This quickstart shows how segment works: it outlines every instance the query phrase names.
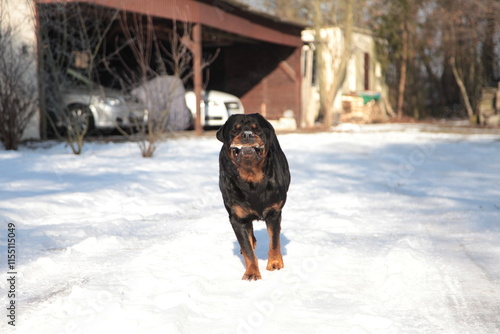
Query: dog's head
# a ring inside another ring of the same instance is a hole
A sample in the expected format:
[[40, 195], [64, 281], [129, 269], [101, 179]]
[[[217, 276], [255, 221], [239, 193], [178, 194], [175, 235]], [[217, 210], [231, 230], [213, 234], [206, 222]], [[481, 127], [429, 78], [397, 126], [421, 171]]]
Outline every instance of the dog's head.
[[268, 154], [273, 142], [275, 139], [275, 132], [273, 127], [264, 117], [259, 114], [251, 114], [247, 115], [234, 115], [230, 116], [226, 123], [217, 131], [217, 139], [224, 143], [224, 148], [232, 162], [238, 167], [250, 168], [261, 166], [263, 162]]

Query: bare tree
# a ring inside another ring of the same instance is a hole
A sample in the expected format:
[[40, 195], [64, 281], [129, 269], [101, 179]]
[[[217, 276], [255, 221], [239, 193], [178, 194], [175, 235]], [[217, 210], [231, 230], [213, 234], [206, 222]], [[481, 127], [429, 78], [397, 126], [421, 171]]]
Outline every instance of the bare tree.
[[310, 16], [309, 9], [310, 11], [309, 1], [305, 0], [263, 0], [262, 5], [263, 9], [271, 14], [284, 20], [289, 20], [293, 21], [302, 20], [309, 20]]
[[[120, 17], [120, 30], [123, 35], [124, 43], [120, 42], [118, 37], [115, 47], [116, 51], [110, 56], [118, 59], [120, 64], [120, 72], [107, 66], [107, 70], [119, 81], [123, 91], [130, 91], [148, 106], [148, 118], [146, 123], [136, 123], [137, 132], [136, 137], [143, 157], [152, 157], [158, 145], [168, 131], [185, 129], [193, 122], [190, 111], [186, 107], [184, 97], [184, 85], [193, 75], [193, 70], [191, 66], [192, 56], [189, 47], [191, 40], [191, 25], [187, 23], [178, 24], [174, 21], [171, 28], [166, 34], [164, 30], [161, 41], [157, 35], [157, 29], [151, 16], [122, 13]], [[127, 49], [133, 57], [134, 61], [130, 62], [122, 53]], [[217, 54], [203, 63], [201, 67], [206, 67], [217, 55]], [[125, 131], [120, 131], [126, 135]]]
[[373, 0], [371, 4], [371, 26], [378, 36], [388, 41], [387, 46], [382, 45], [379, 49], [388, 81], [393, 102], [398, 105], [399, 115], [405, 114], [417, 117], [460, 117], [467, 116], [473, 119], [483, 86], [500, 80], [498, 65], [498, 39], [499, 33], [498, 17], [500, 2], [495, 0], [417, 0], [413, 1], [403, 0]]
[[451, 67], [453, 75], [460, 90], [461, 95], [464, 102], [465, 108], [467, 112], [469, 119], [472, 120], [474, 113], [473, 109], [471, 105], [469, 96], [468, 92], [461, 75], [459, 73], [456, 63], [455, 57], [453, 54], [449, 59], [449, 63]]
[[98, 78], [96, 71], [97, 64], [104, 61], [100, 53], [103, 42], [119, 11], [108, 10], [92, 5], [84, 5], [63, 2], [54, 4], [39, 4], [40, 37], [41, 43], [39, 60], [41, 64], [41, 89], [43, 108], [45, 117], [43, 121], [48, 123], [47, 128], [55, 135], [66, 142], [74, 154], [81, 154], [85, 137], [93, 125], [92, 114], [85, 105], [66, 106], [64, 102], [64, 96], [66, 89], [74, 87], [81, 87], [90, 94], [96, 85]]
[[[108, 70], [118, 80], [123, 91], [131, 91], [143, 101], [148, 107], [148, 118], [146, 123], [136, 123], [138, 143], [143, 157], [152, 157], [160, 140], [163, 138], [173, 114], [170, 110], [179, 99], [184, 99], [184, 90], [183, 83], [180, 78], [185, 72], [191, 58], [190, 54], [179, 40], [175, 24], [174, 30], [171, 34], [171, 52], [158, 40], [152, 17], [135, 14], [123, 13], [119, 16], [120, 30], [123, 35], [124, 44], [117, 38], [115, 46], [117, 51], [111, 56], [117, 57], [121, 66], [120, 73], [108, 66]], [[127, 48], [133, 56], [134, 61], [132, 63], [120, 52]], [[167, 63], [173, 71], [173, 78], [168, 77]], [[189, 33], [186, 25], [184, 33]], [[182, 109], [182, 104], [174, 106]], [[126, 132], [121, 130], [122, 134], [129, 136]], [[163, 57], [170, 55], [168, 61]]]
[[396, 108], [396, 112], [398, 119], [402, 119], [408, 82], [408, 70], [413, 64], [409, 63], [413, 61], [414, 49], [414, 45], [417, 16], [425, 0], [383, 0], [376, 4], [382, 7], [377, 9], [378, 14], [375, 21], [379, 23], [378, 30], [378, 36], [384, 40], [388, 40], [390, 51], [389, 60], [393, 65], [397, 64], [397, 77], [395, 81]]
[[[318, 56], [317, 60], [320, 102], [320, 116], [327, 127], [332, 125], [333, 121], [334, 105], [335, 99], [346, 77], [347, 66], [352, 53], [354, 0], [345, 0], [345, 15], [343, 23], [343, 36], [340, 49], [337, 45], [332, 45], [332, 37], [325, 34], [325, 30], [332, 22], [324, 17], [335, 17], [332, 12], [327, 11], [325, 12], [324, 2], [320, 0], [313, 1], [313, 13], [315, 36], [315, 43]], [[334, 7], [329, 7], [333, 12]]]
[[0, 138], [7, 150], [16, 150], [22, 137], [23, 133], [29, 122], [35, 114], [38, 109], [38, 97], [36, 80], [35, 61], [35, 51], [29, 46], [20, 42], [20, 36], [19, 26], [26, 25], [33, 27], [33, 22], [28, 19], [33, 16], [33, 8], [31, 2], [26, 1], [25, 7], [31, 10], [26, 16], [24, 20], [14, 20], [10, 15], [12, 9], [8, 0], [0, 0]]
[[404, 99], [406, 84], [407, 68], [409, 49], [409, 34], [408, 23], [405, 19], [401, 24], [402, 43], [401, 58], [400, 72], [398, 90], [398, 96], [396, 110], [397, 115], [398, 119], [402, 119], [403, 115], [403, 111]]
[[[460, 93], [461, 99], [470, 121], [478, 121], [475, 117], [475, 113], [481, 92], [481, 88], [490, 83], [493, 73], [494, 57], [486, 46], [491, 48], [492, 38], [494, 27], [490, 21], [494, 18], [491, 14], [500, 11], [499, 2], [470, 0], [451, 1], [447, 0], [442, 0], [437, 10], [443, 21], [442, 27], [444, 34], [444, 46], [448, 51], [447, 60]], [[489, 68], [488, 72], [484, 71]]]

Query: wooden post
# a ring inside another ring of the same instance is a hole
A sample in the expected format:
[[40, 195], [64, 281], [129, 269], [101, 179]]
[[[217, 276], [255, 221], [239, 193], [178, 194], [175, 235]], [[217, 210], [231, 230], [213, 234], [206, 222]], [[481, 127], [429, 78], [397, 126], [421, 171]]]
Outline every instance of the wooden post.
[[201, 108], [200, 106], [201, 102], [202, 80], [202, 71], [201, 66], [202, 50], [201, 25], [202, 24], [198, 23], [193, 26], [192, 34], [193, 32], [193, 40], [193, 62], [194, 90], [196, 98], [196, 108], [195, 131], [195, 135], [202, 135], [203, 129], [201, 123]]

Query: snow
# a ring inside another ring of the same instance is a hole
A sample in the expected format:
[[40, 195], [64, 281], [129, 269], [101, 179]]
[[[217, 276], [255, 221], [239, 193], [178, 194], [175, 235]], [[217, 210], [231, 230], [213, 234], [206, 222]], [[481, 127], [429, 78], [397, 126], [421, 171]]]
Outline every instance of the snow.
[[257, 254], [263, 279], [254, 283], [240, 280], [245, 268], [218, 189], [218, 154], [221, 144], [213, 137], [170, 139], [160, 145], [153, 159], [142, 159], [135, 143], [87, 143], [81, 156], [72, 155], [62, 143], [48, 147], [24, 148], [17, 152], [0, 151], [0, 273], [1, 333], [9, 333], [14, 328], [8, 324], [7, 224], [16, 225], [16, 333], [409, 333], [500, 333], [500, 135], [422, 133], [419, 128], [396, 125], [362, 126], [345, 125], [337, 132], [310, 134], [283, 134], [278, 137], [290, 163], [292, 178], [288, 201], [283, 211], [282, 244], [285, 268], [279, 271], [266, 271], [268, 238], [264, 223], [256, 222]]

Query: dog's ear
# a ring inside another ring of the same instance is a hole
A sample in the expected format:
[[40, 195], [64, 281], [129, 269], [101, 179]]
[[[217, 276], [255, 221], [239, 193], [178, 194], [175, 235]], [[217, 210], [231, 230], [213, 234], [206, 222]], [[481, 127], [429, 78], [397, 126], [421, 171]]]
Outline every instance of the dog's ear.
[[227, 141], [227, 129], [228, 129], [233, 126], [232, 125], [234, 122], [234, 116], [236, 115], [231, 115], [227, 120], [224, 125], [222, 125], [219, 129], [216, 134], [216, 137], [219, 141], [224, 142], [226, 139]]
[[227, 123], [226, 123], [220, 127], [216, 134], [216, 137], [219, 141], [224, 142], [223, 133]]
[[274, 128], [271, 123], [267, 120], [260, 114], [256, 113], [255, 116], [258, 120], [259, 124], [261, 128], [264, 132], [268, 140], [267, 140], [269, 145], [270, 145], [275, 141], [276, 137], [275, 131]]

